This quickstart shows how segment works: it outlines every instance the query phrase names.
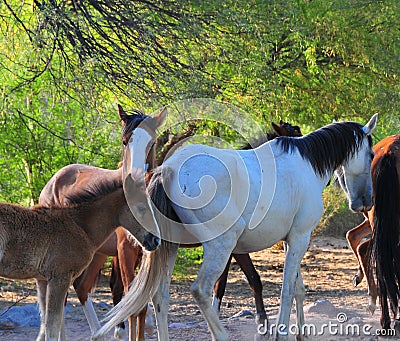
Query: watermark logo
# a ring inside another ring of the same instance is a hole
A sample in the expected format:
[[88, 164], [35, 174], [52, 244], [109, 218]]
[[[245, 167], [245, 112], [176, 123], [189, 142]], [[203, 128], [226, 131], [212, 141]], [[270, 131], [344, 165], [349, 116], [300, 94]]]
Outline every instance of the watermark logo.
[[[393, 329], [384, 330], [380, 329], [374, 329], [372, 325], [367, 323], [355, 323], [348, 319], [347, 313], [339, 312], [336, 317], [336, 321], [329, 321], [326, 323], [321, 323], [317, 324], [313, 323], [305, 323], [300, 330], [297, 324], [291, 324], [287, 326], [283, 324], [271, 324], [267, 326], [263, 324], [258, 324], [257, 331], [258, 335], [300, 335], [320, 337], [323, 336], [348, 336], [352, 337], [363, 336], [395, 336], [397, 332]], [[254, 339], [256, 340], [257, 334]]]

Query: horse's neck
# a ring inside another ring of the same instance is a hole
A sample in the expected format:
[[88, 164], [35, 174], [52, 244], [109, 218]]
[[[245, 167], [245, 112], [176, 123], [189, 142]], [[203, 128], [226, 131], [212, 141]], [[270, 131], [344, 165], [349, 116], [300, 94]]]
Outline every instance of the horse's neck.
[[148, 167], [147, 171], [149, 172], [153, 170], [157, 167], [156, 158], [156, 144], [154, 144], [149, 153], [147, 157], [146, 161], [148, 165]]
[[73, 207], [74, 208], [67, 209], [70, 216], [86, 233], [95, 246], [99, 247], [118, 226], [120, 226], [119, 218], [122, 210], [127, 206], [122, 188], [119, 189], [91, 202], [87, 202]]

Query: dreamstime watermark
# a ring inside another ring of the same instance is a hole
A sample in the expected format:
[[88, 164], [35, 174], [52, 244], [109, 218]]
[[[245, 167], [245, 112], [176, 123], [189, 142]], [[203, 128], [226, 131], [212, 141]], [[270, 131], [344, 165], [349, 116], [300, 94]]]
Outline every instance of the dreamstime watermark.
[[270, 324], [267, 326], [264, 324], [259, 324], [257, 328], [258, 334], [256, 334], [254, 339], [256, 340], [257, 335], [295, 335], [316, 336], [349, 336], [353, 337], [360, 336], [396, 336], [396, 329], [374, 329], [372, 325], [367, 323], [363, 324], [359, 323], [352, 323], [348, 320], [348, 316], [343, 312], [339, 312], [336, 317], [336, 321], [329, 321], [325, 323], [316, 324], [314, 323], [305, 323], [300, 330], [297, 324], [291, 324], [287, 326], [283, 324]]

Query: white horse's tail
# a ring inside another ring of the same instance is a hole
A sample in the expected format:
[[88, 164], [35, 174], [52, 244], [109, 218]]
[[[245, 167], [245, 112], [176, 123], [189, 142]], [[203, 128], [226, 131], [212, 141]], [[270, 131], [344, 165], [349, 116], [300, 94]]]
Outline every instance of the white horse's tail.
[[168, 169], [158, 169], [154, 174], [147, 189], [153, 202], [158, 209], [156, 213], [156, 219], [163, 222], [162, 241], [160, 246], [155, 252], [144, 252], [141, 266], [137, 275], [131, 284], [128, 292], [120, 302], [107, 315], [105, 319], [106, 324], [95, 333], [94, 338], [102, 337], [117, 324], [123, 321], [132, 315], [138, 315], [153, 297], [160, 284], [160, 282], [165, 270], [169, 265], [169, 252], [171, 243], [164, 240], [169, 240], [169, 228], [168, 230], [169, 221], [163, 217], [173, 216], [173, 214], [169, 199], [164, 190], [163, 180], [168, 179], [169, 175]]
[[168, 243], [162, 242], [159, 248], [153, 252], [144, 252], [142, 263], [137, 275], [131, 284], [128, 292], [118, 304], [107, 313], [106, 317], [102, 322], [107, 321], [94, 335], [94, 339], [102, 337], [117, 324], [125, 320], [132, 315], [138, 315], [147, 304], [151, 300], [160, 284], [160, 280], [162, 276], [162, 270], [168, 265]]

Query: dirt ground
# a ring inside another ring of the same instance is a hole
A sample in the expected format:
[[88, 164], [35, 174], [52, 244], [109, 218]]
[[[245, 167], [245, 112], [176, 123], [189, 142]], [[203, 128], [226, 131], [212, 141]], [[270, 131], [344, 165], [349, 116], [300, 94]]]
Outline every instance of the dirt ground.
[[[378, 340], [380, 312], [378, 308], [373, 317], [366, 310], [368, 300], [365, 280], [355, 289], [351, 283], [357, 267], [357, 263], [345, 240], [331, 237], [319, 237], [313, 239], [302, 263], [303, 277], [307, 292], [305, 303], [306, 322], [310, 327], [310, 340]], [[233, 262], [221, 311], [221, 319], [230, 335], [230, 340], [241, 341], [265, 340], [267, 338], [258, 334], [256, 324], [253, 317], [231, 317], [244, 310], [255, 311], [252, 294], [238, 266]], [[169, 338], [174, 341], [198, 341], [211, 340], [210, 334], [199, 310], [189, 292], [190, 282], [174, 280], [171, 289], [171, 303], [169, 313]], [[270, 249], [252, 255], [255, 264], [260, 273], [264, 287], [264, 297], [270, 324], [274, 323], [278, 309], [283, 267], [283, 251]], [[82, 310], [73, 291], [71, 289], [69, 299], [70, 304], [66, 316], [67, 340], [90, 340], [90, 331]], [[8, 281], [9, 285], [3, 285], [1, 289], [0, 306], [1, 312], [22, 298], [18, 305], [35, 302], [35, 289], [32, 283], [20, 284]], [[0, 341], [34, 340], [38, 332], [38, 328], [20, 326], [16, 328], [0, 330]], [[101, 302], [112, 304], [107, 279], [104, 275], [94, 295], [94, 299], [99, 317], [103, 316], [109, 307]], [[145, 340], [157, 340], [156, 333], [148, 333]], [[107, 334], [107, 340], [113, 340], [113, 332]], [[296, 314], [292, 314], [293, 324]], [[392, 337], [389, 339], [400, 339], [400, 337]], [[291, 335], [290, 341], [296, 338]], [[338, 319], [345, 319], [339, 323]]]

